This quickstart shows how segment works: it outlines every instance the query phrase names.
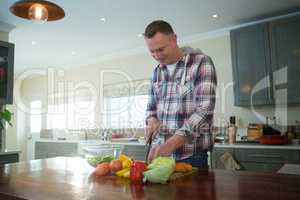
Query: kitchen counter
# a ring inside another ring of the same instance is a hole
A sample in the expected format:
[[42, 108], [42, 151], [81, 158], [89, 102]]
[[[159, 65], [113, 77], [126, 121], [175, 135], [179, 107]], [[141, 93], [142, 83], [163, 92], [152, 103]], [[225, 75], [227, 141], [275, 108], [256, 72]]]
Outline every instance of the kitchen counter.
[[81, 145], [85, 145], [86, 144], [91, 145], [108, 144], [128, 145], [139, 145], [144, 146], [145, 144], [146, 143], [141, 143], [137, 141], [121, 142], [114, 142], [98, 140], [68, 140], [50, 139], [37, 139], [36, 142], [49, 142], [66, 143], [77, 143]]
[[54, 158], [4, 165], [0, 170], [0, 199], [28, 199], [37, 200], [64, 199], [68, 200], [75, 199], [134, 199], [181, 199], [187, 199], [191, 200], [195, 199], [216, 200], [262, 199], [267, 200], [280, 199], [284, 200], [295, 199], [300, 199], [300, 176], [294, 175], [257, 173], [240, 171], [236, 172], [220, 170], [201, 170], [192, 175], [186, 176], [164, 185], [158, 184], [132, 184], [129, 180], [113, 176], [99, 177], [95, 177], [93, 168], [87, 164], [86, 160], [80, 158], [58, 157]]
[[245, 148], [262, 149], [279, 149], [296, 150], [300, 150], [300, 145], [291, 145], [293, 144], [285, 145], [264, 145], [256, 143], [239, 143], [231, 144], [215, 143], [214, 147], [217, 148]]
[[0, 155], [7, 155], [14, 154], [18, 154], [22, 151], [18, 150], [5, 150], [7, 151], [3, 151], [1, 152], [0, 150]]

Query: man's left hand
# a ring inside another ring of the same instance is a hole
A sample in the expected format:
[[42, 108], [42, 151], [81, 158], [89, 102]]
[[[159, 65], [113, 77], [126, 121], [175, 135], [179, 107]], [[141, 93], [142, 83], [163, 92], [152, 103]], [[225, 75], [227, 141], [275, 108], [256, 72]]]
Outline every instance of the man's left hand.
[[148, 160], [150, 162], [154, 159], [160, 156], [170, 156], [172, 154], [173, 150], [171, 147], [165, 144], [161, 144], [163, 145], [159, 145], [152, 148], [151, 149], [149, 153]]
[[151, 149], [149, 153], [148, 160], [150, 162], [154, 159], [160, 156], [169, 156], [178, 148], [185, 144], [187, 141], [186, 137], [179, 135], [175, 134], [170, 138], [164, 144], [156, 146]]

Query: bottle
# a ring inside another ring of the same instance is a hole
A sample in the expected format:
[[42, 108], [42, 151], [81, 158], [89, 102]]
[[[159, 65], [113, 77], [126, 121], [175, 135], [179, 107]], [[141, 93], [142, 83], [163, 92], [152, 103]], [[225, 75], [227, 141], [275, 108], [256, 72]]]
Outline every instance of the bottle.
[[291, 144], [293, 139], [294, 139], [293, 127], [292, 126], [288, 126], [287, 129], [286, 135], [288, 139], [288, 143], [290, 143]]
[[236, 123], [235, 118], [235, 116], [231, 116], [230, 119], [230, 123], [228, 128], [229, 144], [234, 144], [236, 141], [236, 136], [237, 128], [235, 124]]

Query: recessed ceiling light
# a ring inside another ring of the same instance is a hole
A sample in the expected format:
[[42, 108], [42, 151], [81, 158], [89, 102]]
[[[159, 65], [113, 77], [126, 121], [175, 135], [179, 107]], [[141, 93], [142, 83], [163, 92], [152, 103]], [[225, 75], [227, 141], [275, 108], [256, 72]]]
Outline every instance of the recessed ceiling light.
[[211, 17], [215, 19], [219, 18], [219, 15], [215, 13], [214, 15], [213, 13]]
[[38, 43], [36, 41], [32, 41], [31, 43], [32, 45], [36, 45]]
[[72, 50], [71, 55], [76, 55], [76, 53], [77, 52], [73, 51]]
[[141, 37], [143, 36], [143, 34], [139, 34], [136, 36]]
[[100, 21], [105, 22], [107, 20], [104, 18], [100, 18]]

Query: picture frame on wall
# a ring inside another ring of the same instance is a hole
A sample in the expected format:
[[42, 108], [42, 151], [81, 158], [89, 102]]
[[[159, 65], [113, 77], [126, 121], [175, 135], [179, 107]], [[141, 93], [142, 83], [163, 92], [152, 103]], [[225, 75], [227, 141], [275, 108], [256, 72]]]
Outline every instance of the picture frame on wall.
[[13, 90], [14, 70], [14, 44], [8, 42], [0, 41], [0, 104], [4, 105], [5, 104], [12, 104], [13, 102]]

